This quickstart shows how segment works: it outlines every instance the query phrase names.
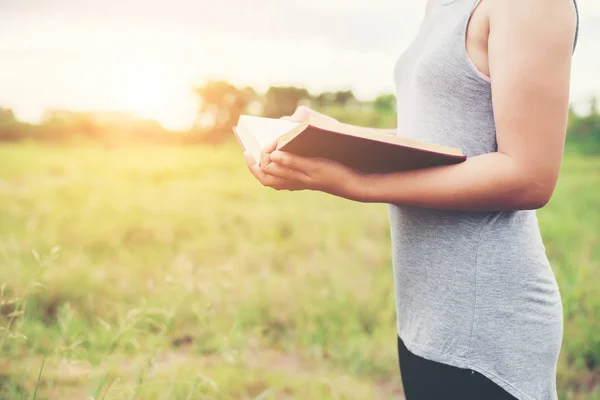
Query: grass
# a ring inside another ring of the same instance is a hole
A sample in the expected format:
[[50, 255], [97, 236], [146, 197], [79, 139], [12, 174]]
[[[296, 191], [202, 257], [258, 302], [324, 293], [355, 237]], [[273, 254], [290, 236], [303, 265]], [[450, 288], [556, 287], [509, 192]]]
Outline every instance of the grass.
[[[395, 350], [394, 305], [386, 206], [356, 204], [317, 193], [279, 193], [259, 187], [248, 174], [238, 147], [65, 147], [18, 144], [0, 146], [0, 312], [0, 398], [5, 399], [196, 399], [397, 399], [401, 390]], [[600, 159], [567, 157], [555, 198], [539, 215], [549, 257], [560, 282], [565, 308], [565, 339], [559, 374], [561, 399], [600, 399], [600, 273]]]

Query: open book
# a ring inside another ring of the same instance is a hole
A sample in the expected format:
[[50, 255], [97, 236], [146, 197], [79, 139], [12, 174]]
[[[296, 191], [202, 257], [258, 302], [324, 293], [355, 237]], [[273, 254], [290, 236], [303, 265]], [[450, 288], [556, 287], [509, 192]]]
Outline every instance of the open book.
[[281, 119], [275, 119], [242, 115], [234, 131], [243, 148], [253, 156], [257, 163], [260, 163], [260, 150], [273, 141], [277, 141], [277, 149], [301, 156], [327, 158], [344, 164], [361, 172], [370, 173], [382, 173], [460, 163], [466, 159], [461, 150], [444, 146], [421, 142], [381, 132], [376, 129], [359, 127], [321, 118], [314, 118], [307, 122], [299, 123]]

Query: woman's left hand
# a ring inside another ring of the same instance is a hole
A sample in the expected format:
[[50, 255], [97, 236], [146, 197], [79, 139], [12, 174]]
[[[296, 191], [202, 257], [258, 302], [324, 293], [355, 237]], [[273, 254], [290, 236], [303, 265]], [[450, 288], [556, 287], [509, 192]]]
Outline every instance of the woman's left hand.
[[352, 169], [340, 163], [326, 159], [303, 157], [276, 150], [276, 144], [274, 141], [262, 151], [260, 167], [249, 154], [245, 154], [248, 168], [262, 185], [277, 190], [297, 191], [302, 190], [315, 190], [354, 200], [360, 199], [361, 195], [363, 175]]

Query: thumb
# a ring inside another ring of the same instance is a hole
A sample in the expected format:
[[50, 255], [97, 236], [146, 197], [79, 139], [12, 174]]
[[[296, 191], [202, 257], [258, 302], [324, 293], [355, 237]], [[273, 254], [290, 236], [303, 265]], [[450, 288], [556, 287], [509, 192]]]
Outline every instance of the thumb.
[[275, 140], [268, 143], [262, 150], [263, 153], [271, 153], [277, 149], [277, 141]]
[[309, 120], [312, 113], [311, 109], [305, 106], [299, 106], [291, 117], [293, 121], [300, 122], [305, 122]]
[[299, 106], [291, 116], [285, 116], [280, 119], [282, 119], [287, 120], [293, 122], [308, 122], [312, 113], [312, 110], [305, 106]]
[[244, 157], [248, 165], [251, 165], [256, 164], [256, 161], [250, 152], [244, 152]]

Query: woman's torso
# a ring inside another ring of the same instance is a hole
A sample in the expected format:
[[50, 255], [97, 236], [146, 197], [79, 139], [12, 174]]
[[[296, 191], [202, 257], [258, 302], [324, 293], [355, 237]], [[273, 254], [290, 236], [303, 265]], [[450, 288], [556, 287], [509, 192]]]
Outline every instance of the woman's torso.
[[[410, 350], [420, 356], [459, 367], [477, 370], [520, 399], [553, 399], [555, 395], [555, 369], [562, 338], [562, 307], [558, 287], [545, 253], [535, 211], [493, 212], [472, 212], [442, 211], [389, 205], [398, 316], [398, 332]], [[399, 59], [395, 68], [397, 90], [398, 134], [423, 141], [460, 148], [469, 157], [495, 152], [497, 148], [490, 80], [477, 71], [467, 56], [465, 38], [469, 18], [478, 0], [435, 0], [414, 42]]]

